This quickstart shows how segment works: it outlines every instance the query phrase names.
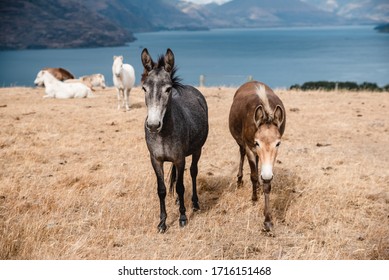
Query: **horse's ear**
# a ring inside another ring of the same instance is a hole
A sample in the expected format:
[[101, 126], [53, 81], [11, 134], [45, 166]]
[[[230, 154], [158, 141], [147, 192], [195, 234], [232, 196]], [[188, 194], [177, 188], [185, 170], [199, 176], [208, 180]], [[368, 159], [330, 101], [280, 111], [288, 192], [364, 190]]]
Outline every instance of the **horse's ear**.
[[117, 57], [115, 54], [113, 57], [114, 62]]
[[280, 105], [277, 105], [274, 111], [273, 116], [274, 114], [274, 119], [273, 121], [277, 126], [279, 129], [280, 127], [284, 121], [285, 115], [284, 111]]
[[266, 118], [266, 114], [262, 105], [260, 105], [255, 109], [254, 120], [254, 121], [257, 127], [258, 127], [264, 122]]
[[154, 65], [154, 63], [151, 57], [148, 52], [147, 48], [144, 48], [141, 54], [141, 57], [142, 63], [146, 71], [149, 72], [153, 69]]
[[171, 49], [169, 48], [168, 48], [165, 55], [164, 59], [165, 65], [165, 67], [164, 67], [167, 72], [171, 72], [173, 70], [174, 66], [174, 55]]

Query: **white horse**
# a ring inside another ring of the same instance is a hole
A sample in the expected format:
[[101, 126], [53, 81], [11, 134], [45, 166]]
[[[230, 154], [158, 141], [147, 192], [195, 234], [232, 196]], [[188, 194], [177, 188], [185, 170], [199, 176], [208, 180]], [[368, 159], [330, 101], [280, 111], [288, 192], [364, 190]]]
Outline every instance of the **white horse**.
[[92, 87], [101, 87], [103, 90], [106, 86], [105, 82], [105, 78], [103, 74], [91, 74], [93, 75], [88, 75], [79, 77], [80, 80], [85, 83], [91, 84]]
[[84, 81], [80, 79], [82, 78], [77, 78], [79, 79], [69, 79], [62, 81], [65, 83], [82, 83], [84, 84], [93, 91], [94, 91], [92, 84], [88, 81], [86, 80]]
[[114, 56], [113, 59], [114, 60], [112, 68], [113, 76], [113, 81], [114, 85], [117, 89], [118, 106], [118, 110], [120, 110], [121, 106], [120, 104], [121, 96], [123, 96], [123, 106], [128, 112], [129, 108], [129, 98], [130, 92], [135, 83], [135, 73], [134, 69], [131, 65], [127, 64], [123, 64], [123, 56]]
[[34, 82], [38, 86], [45, 86], [45, 91], [46, 95], [42, 98], [59, 98], [63, 99], [72, 98], [79, 98], [92, 97], [93, 95], [91, 91], [87, 86], [80, 82], [69, 83], [65, 83], [56, 79], [52, 74], [45, 70], [41, 70], [38, 74]]

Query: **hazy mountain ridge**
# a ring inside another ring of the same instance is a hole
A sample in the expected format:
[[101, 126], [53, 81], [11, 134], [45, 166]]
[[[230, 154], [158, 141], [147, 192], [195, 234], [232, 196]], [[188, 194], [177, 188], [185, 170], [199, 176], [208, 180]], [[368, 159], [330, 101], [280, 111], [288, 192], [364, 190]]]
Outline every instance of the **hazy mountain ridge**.
[[77, 1], [33, 0], [34, 1], [13, 0], [13, 1], [0, 1], [0, 22], [2, 31], [0, 37], [0, 49], [50, 48], [94, 47], [103, 46], [112, 46], [121, 45], [126, 42], [134, 40], [132, 33], [111, 22], [102, 16], [87, 9]]
[[216, 27], [263, 27], [286, 26], [303, 26], [310, 25], [333, 24], [338, 24], [339, 22], [338, 18], [331, 13], [319, 9], [313, 6], [298, 0], [289, 0], [286, 6], [284, 0], [234, 0], [219, 6], [213, 6], [212, 10], [219, 18], [223, 18], [224, 22]]
[[118, 46], [134, 40], [133, 32], [142, 32], [164, 30], [195, 30], [211, 28], [243, 28], [289, 26], [309, 26], [366, 23], [380, 23], [389, 21], [389, 4], [384, 0], [332, 0], [323, 2], [319, 0], [289, 0], [286, 6], [284, 0], [234, 0], [221, 5], [214, 4], [200, 5], [180, 0], [86, 0], [82, 1], [74, 0], [9, 0], [0, 2], [0, 25], [2, 31], [0, 37], [0, 49], [51, 48]]
[[346, 19], [350, 23], [356, 23], [360, 24], [369, 23], [376, 23], [389, 22], [389, 2], [386, 0], [329, 0], [325, 1], [321, 0], [301, 0], [319, 8], [320, 9], [330, 12], [342, 18]]

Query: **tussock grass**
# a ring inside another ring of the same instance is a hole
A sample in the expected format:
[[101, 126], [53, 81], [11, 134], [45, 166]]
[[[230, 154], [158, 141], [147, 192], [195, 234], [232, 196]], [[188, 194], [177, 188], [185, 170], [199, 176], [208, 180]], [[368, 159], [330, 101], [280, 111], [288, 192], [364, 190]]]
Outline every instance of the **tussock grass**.
[[[116, 110], [116, 96], [112, 88], [96, 92], [96, 98], [77, 100], [58, 100], [42, 99], [43, 89], [21, 88], [1, 88], [0, 93], [0, 114], [2, 122], [0, 132], [0, 259], [340, 259], [389, 259], [389, 126], [388, 115], [389, 99], [387, 93], [356, 92], [302, 92], [277, 90], [287, 109], [287, 126], [279, 154], [272, 186], [271, 203], [275, 229], [273, 238], [262, 232], [263, 212], [263, 195], [255, 205], [251, 200], [251, 188], [248, 163], [245, 163], [243, 187], [237, 188], [236, 179], [239, 157], [238, 147], [228, 131], [228, 114], [235, 88], [200, 88], [208, 100], [210, 129], [199, 165], [198, 189], [201, 211], [194, 214], [190, 208], [191, 187], [189, 171], [185, 174], [186, 195], [189, 223], [185, 229], [178, 228], [178, 208], [172, 195], [167, 196], [168, 228], [167, 234], [157, 234], [159, 207], [155, 179], [144, 138], [143, 124], [146, 114], [143, 92], [136, 87], [131, 94], [131, 112], [125, 112]], [[170, 164], [165, 164], [167, 178]]]

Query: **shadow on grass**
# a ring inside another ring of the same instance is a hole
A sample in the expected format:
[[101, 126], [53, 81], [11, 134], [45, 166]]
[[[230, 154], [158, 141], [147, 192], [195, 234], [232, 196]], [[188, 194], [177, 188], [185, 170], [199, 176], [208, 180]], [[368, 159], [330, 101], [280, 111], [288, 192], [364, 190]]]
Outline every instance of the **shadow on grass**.
[[303, 180], [293, 172], [287, 169], [282, 169], [278, 169], [272, 182], [272, 190], [270, 196], [271, 210], [274, 217], [283, 223], [285, 220], [286, 214], [290, 206], [294, 199], [301, 195], [301, 188], [304, 184]]

